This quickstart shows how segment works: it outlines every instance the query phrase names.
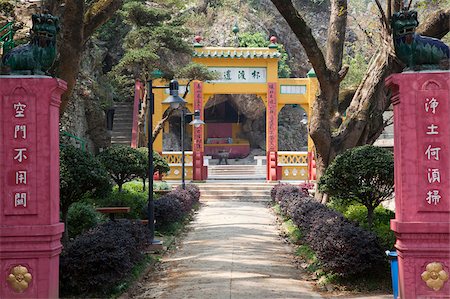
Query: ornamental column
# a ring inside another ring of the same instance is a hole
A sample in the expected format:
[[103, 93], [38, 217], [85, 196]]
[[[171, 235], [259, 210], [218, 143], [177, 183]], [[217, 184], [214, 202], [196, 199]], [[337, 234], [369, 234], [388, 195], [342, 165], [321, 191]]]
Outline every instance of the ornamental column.
[[450, 271], [450, 153], [450, 115], [449, 101], [450, 72], [434, 72], [432, 73], [405, 73], [392, 75], [386, 80], [387, 86], [393, 91], [394, 119], [395, 194], [396, 217], [391, 223], [391, 228], [395, 233], [397, 240], [395, 246], [398, 252], [399, 262], [400, 298], [447, 298], [450, 293], [450, 284], [448, 280]]
[[278, 138], [278, 126], [277, 93], [277, 83], [270, 82], [268, 83], [267, 104], [267, 119], [266, 121], [267, 125], [266, 132], [267, 172], [267, 181], [275, 181], [278, 179], [277, 162]]
[[59, 116], [60, 96], [66, 89], [66, 83], [61, 80], [44, 76], [0, 76], [0, 224], [0, 298], [58, 298], [59, 274], [59, 256], [62, 247], [60, 241], [64, 226], [60, 221], [59, 210]]
[[[195, 127], [194, 125], [193, 130], [193, 181], [207, 180], [207, 167], [203, 166], [204, 156], [204, 126]], [[195, 81], [194, 84], [194, 111], [199, 109], [200, 113], [200, 119], [204, 119], [203, 102], [203, 82]]]

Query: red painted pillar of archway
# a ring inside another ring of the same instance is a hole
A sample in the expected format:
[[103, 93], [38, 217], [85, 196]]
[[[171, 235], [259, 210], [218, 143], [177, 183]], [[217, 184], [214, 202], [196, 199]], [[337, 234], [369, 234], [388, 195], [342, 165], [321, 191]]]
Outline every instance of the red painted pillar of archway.
[[59, 208], [59, 117], [60, 96], [66, 88], [65, 82], [56, 78], [28, 76], [12, 77], [0, 77], [0, 277], [0, 298], [58, 298], [59, 272], [59, 256], [62, 247], [60, 241], [64, 226], [60, 221]]
[[276, 181], [278, 178], [277, 156], [278, 144], [278, 117], [277, 104], [278, 106], [277, 97], [277, 83], [268, 82], [268, 87], [267, 99], [268, 103], [267, 107], [266, 134], [266, 142], [267, 164], [267, 181]]
[[387, 80], [387, 86], [393, 91], [394, 119], [395, 192], [396, 214], [395, 219], [391, 221], [391, 228], [395, 233], [397, 240], [395, 246], [398, 252], [399, 262], [400, 298], [447, 298], [450, 293], [450, 281], [444, 281], [445, 276], [450, 274], [450, 115], [450, 72], [436, 72], [434, 73], [405, 73], [392, 75]]
[[[204, 149], [204, 126], [194, 127], [193, 150], [193, 181], [206, 180], [207, 178], [207, 168], [203, 165]], [[203, 101], [203, 83], [195, 80], [194, 85], [194, 110], [200, 110], [200, 118], [204, 120]]]

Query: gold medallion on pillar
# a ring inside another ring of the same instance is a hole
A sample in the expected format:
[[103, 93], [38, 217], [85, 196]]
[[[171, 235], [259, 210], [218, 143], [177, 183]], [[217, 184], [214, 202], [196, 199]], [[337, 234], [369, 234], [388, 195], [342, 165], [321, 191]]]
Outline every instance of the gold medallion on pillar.
[[438, 262], [431, 262], [433, 263], [429, 263], [426, 267], [426, 271], [424, 271], [421, 275], [422, 279], [426, 284], [427, 286], [435, 291], [439, 291], [443, 286], [446, 281], [447, 281], [449, 277], [448, 273], [444, 270], [442, 264]]
[[27, 268], [21, 265], [19, 265], [12, 268], [10, 274], [8, 275], [7, 282], [8, 282], [10, 286], [15, 292], [20, 293], [24, 292], [29, 286], [29, 284], [32, 280], [32, 275], [29, 273]]

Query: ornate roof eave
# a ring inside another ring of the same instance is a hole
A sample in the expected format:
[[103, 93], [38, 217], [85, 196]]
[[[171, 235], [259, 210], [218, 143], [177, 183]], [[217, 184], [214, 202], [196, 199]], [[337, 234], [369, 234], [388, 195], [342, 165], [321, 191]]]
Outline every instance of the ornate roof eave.
[[242, 59], [277, 59], [281, 57], [281, 53], [277, 49], [271, 48], [244, 48], [222, 47], [203, 47], [201, 48], [194, 48], [193, 55], [194, 58], [226, 58], [231, 59], [235, 58]]

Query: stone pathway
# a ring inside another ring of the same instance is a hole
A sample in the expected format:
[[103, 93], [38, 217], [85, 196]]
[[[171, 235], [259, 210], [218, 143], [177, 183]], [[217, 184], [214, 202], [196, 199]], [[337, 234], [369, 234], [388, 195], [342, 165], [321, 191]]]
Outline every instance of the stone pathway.
[[163, 269], [162, 273], [152, 281], [143, 281], [130, 296], [134, 298], [165, 298], [169, 299], [188, 298], [202, 299], [227, 298], [253, 298], [257, 299], [270, 298], [322, 298], [318, 294], [312, 291], [310, 283], [302, 279], [302, 272], [292, 264], [292, 249], [279, 238], [275, 223], [275, 219], [267, 207], [267, 203], [259, 202], [242, 202], [223, 201], [219, 202], [207, 202], [200, 210], [192, 226], [181, 247], [173, 255], [163, 259], [162, 265]]
[[[163, 259], [158, 270], [140, 283], [128, 294], [121, 298], [198, 299], [231, 299], [322, 298], [319, 294], [312, 290], [312, 284], [304, 280], [304, 274], [292, 262], [293, 248], [281, 240], [278, 234], [275, 218], [267, 207], [267, 202], [217, 201], [207, 201], [202, 207], [191, 224], [191, 228], [180, 247], [173, 253]], [[379, 296], [341, 296], [338, 298], [380, 299], [390, 299], [393, 295], [383, 295]], [[329, 295], [325, 298], [337, 298]]]

